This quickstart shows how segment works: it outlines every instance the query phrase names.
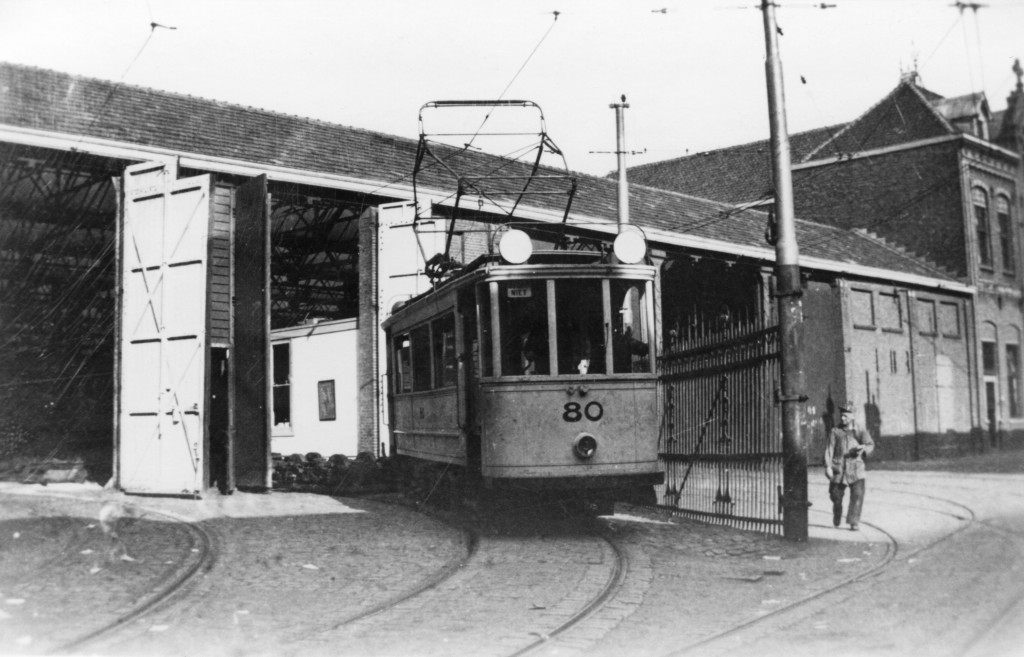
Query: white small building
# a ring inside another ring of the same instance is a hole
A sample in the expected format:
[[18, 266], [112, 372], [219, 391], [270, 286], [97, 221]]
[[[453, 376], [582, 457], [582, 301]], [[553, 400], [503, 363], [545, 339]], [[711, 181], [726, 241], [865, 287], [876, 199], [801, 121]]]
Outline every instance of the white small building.
[[326, 457], [339, 453], [353, 458], [358, 452], [358, 420], [356, 362], [358, 329], [356, 319], [332, 321], [312, 321], [303, 325], [273, 330], [271, 334], [273, 396], [272, 451], [285, 455], [317, 452]]

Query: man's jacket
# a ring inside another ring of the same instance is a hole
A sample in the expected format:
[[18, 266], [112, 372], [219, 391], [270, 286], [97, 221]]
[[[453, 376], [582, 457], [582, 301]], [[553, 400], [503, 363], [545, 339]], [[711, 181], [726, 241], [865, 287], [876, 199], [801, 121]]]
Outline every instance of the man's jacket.
[[[831, 430], [825, 454], [825, 466], [832, 469], [831, 482], [849, 484], [865, 478], [866, 470], [864, 456], [872, 453], [874, 449], [874, 444], [869, 434], [861, 430], [836, 427]], [[860, 445], [864, 447], [863, 451], [856, 449]]]

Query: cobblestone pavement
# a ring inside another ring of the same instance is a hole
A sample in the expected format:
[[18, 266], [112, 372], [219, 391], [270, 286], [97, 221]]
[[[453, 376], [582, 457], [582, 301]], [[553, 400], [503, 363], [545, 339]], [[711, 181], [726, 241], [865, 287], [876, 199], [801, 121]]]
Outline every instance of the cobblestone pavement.
[[[937, 499], [952, 492], [950, 483], [925, 486], [924, 479], [900, 487], [903, 477], [873, 477], [865, 517], [888, 527], [889, 534], [867, 525], [858, 533], [831, 528], [823, 486], [812, 486], [811, 539], [804, 544], [628, 507], [590, 524], [526, 515], [513, 522], [491, 517], [472, 523], [474, 540], [461, 524], [384, 501], [292, 494], [214, 496], [203, 501], [128, 497], [96, 487], [0, 485], [0, 654], [46, 654], [73, 638], [111, 622], [201, 558], [201, 540], [209, 540], [216, 558], [177, 596], [117, 629], [111, 638], [84, 646], [80, 655], [503, 655], [562, 622], [607, 584], [616, 549], [625, 556], [628, 574], [611, 602], [568, 632], [543, 644], [536, 654], [660, 657], [785, 608], [855, 578], [894, 557], [896, 535], [903, 568], [921, 573], [934, 599], [949, 603], [957, 593], [944, 584], [939, 562], [924, 572], [906, 555], [960, 529], [968, 512]], [[753, 635], [706, 654], [757, 654], [758, 641], [786, 653], [789, 636], [812, 652], [833, 650], [830, 638], [849, 635], [829, 610], [809, 608], [805, 618], [780, 624], [778, 637]], [[1021, 557], [1005, 561], [1020, 545], [1007, 538], [1005, 546], [987, 541], [949, 545], [948, 551], [972, 549], [980, 558], [955, 581], [974, 602], [973, 617], [988, 609], [968, 580], [999, 581], [991, 560], [1002, 558], [1015, 573], [996, 603], [1010, 605], [1021, 586]], [[122, 532], [130, 561], [110, 558], [96, 519], [102, 504], [112, 501], [142, 509], [141, 517]], [[897, 573], [872, 618], [892, 636], [878, 637], [883, 655], [914, 654], [900, 638], [901, 575]], [[979, 527], [994, 527], [1012, 539], [1020, 525], [999, 525], [999, 513], [985, 506], [985, 482], [964, 493], [979, 512]], [[928, 627], [950, 623], [918, 607], [911, 616]], [[930, 505], [904, 497], [915, 489], [937, 498]], [[424, 588], [419, 594], [391, 607], [387, 603]], [[868, 595], [860, 584], [847, 595]]]

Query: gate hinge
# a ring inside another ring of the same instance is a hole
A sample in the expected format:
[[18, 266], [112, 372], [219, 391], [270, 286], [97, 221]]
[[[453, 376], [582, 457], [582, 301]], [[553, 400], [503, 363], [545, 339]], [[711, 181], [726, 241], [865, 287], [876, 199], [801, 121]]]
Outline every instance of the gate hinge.
[[775, 292], [772, 296], [778, 299], [789, 297], [802, 297], [804, 293], [802, 289], [798, 289], [788, 292]]
[[782, 395], [780, 391], [776, 388], [775, 393], [775, 402], [778, 403], [792, 402], [794, 401], [802, 403], [808, 401], [809, 397], [805, 394], [789, 395]]

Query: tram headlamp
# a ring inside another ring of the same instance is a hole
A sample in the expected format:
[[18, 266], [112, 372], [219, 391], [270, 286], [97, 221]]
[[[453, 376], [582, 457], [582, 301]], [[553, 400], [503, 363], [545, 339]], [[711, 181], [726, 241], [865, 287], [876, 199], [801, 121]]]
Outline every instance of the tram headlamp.
[[533, 247], [530, 237], [523, 231], [516, 229], [509, 229], [501, 238], [499, 244], [499, 252], [503, 259], [512, 264], [521, 264], [527, 261], [532, 255]]
[[584, 432], [578, 435], [574, 440], [573, 445], [573, 450], [577, 457], [584, 460], [592, 458], [596, 452], [597, 448], [597, 440], [592, 434]]
[[613, 250], [619, 261], [625, 264], [635, 264], [642, 261], [646, 255], [647, 247], [646, 241], [641, 231], [635, 227], [624, 227], [623, 231], [616, 237], [613, 243]]

